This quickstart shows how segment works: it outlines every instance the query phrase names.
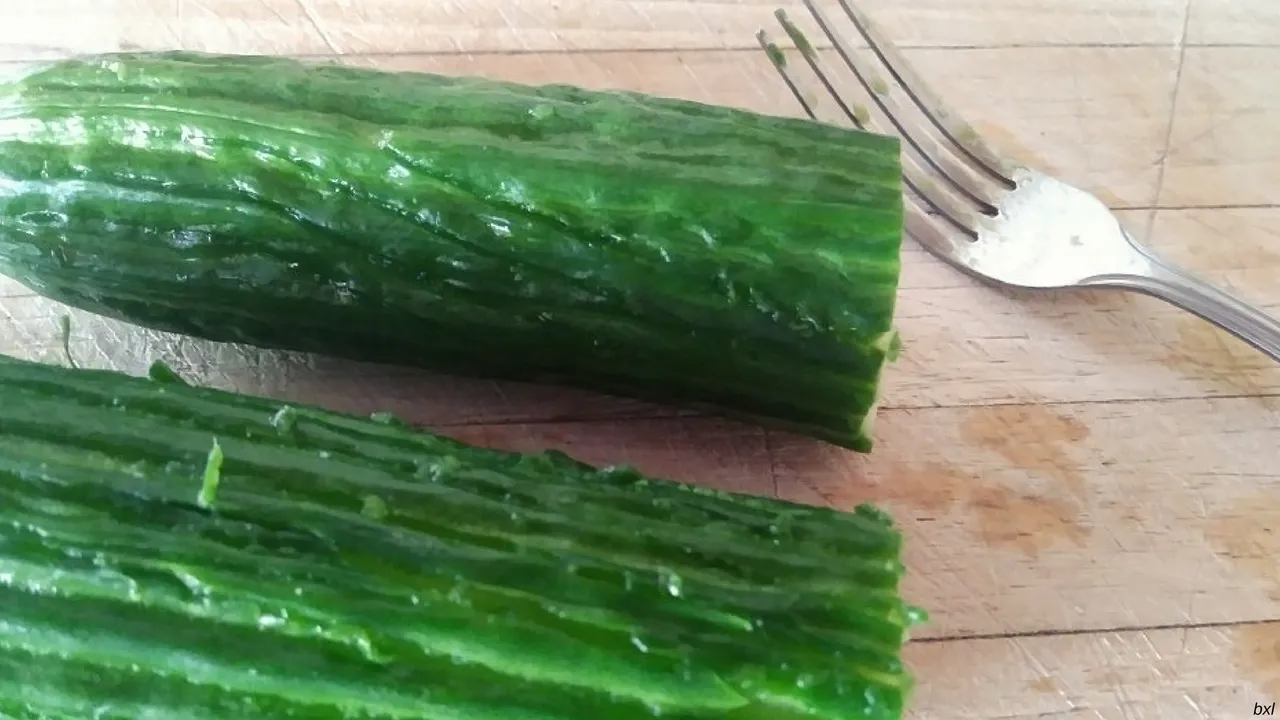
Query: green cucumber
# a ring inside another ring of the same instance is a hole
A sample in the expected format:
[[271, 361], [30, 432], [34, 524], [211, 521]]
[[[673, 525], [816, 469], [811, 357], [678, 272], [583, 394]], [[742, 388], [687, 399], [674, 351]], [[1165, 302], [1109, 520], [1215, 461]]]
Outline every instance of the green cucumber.
[[0, 87], [0, 272], [68, 305], [144, 326], [210, 339], [509, 380], [557, 383], [660, 402], [702, 407], [868, 452], [883, 366], [892, 357], [903, 216], [898, 139], [811, 122], [645, 95], [309, 64], [289, 59], [171, 52], [113, 54], [53, 62]]
[[368, 419], [185, 384], [160, 371], [151, 379], [0, 358], [0, 716], [51, 720], [412, 718], [426, 720], [802, 720], [899, 720], [913, 684], [899, 651], [923, 613], [900, 599], [902, 539], [887, 515], [868, 505], [846, 512], [706, 489], [646, 476], [627, 468], [593, 468], [559, 453], [520, 454], [475, 447], [379, 418]]

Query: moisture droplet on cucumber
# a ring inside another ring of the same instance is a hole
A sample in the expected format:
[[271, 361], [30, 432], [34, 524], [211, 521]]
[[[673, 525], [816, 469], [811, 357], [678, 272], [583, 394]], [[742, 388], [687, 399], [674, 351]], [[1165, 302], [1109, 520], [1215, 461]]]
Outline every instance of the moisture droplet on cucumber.
[[922, 614], [899, 597], [901, 537], [886, 515], [868, 506], [845, 512], [693, 487], [618, 468], [595, 469], [557, 453], [517, 454], [474, 447], [407, 427], [174, 382], [0, 358], [0, 717], [54, 720], [282, 720], [656, 720], [900, 720], [913, 683], [899, 651]]
[[654, 401], [705, 407], [868, 452], [883, 364], [890, 360], [903, 221], [898, 139], [812, 122], [645, 95], [309, 64], [287, 59], [170, 52], [113, 54], [53, 62], [0, 87], [0, 271], [49, 297], [105, 316], [192, 336], [494, 378], [557, 383]]

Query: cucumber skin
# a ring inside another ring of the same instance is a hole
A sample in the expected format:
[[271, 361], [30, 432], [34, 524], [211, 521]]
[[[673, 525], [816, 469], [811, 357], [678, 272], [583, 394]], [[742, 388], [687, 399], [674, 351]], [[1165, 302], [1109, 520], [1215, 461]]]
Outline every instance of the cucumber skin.
[[[475, 447], [389, 422], [109, 371], [71, 369], [0, 357], [0, 624], [0, 713], [49, 720], [167, 718], [419, 718], [434, 720], [826, 719], [899, 720], [913, 684], [898, 655], [909, 629], [924, 617], [899, 597], [901, 538], [886, 515], [867, 505], [848, 512], [702, 489], [617, 468], [593, 468], [559, 453], [511, 453]], [[215, 443], [223, 455], [212, 509], [199, 505], [209, 452]]]
[[289, 59], [176, 53], [119, 53], [55, 62], [0, 88], [0, 271], [54, 300], [127, 322], [204, 338], [500, 379], [556, 383], [664, 403], [703, 407], [866, 452], [895, 307], [903, 220], [898, 140], [799, 120], [642, 95], [299, 63]]

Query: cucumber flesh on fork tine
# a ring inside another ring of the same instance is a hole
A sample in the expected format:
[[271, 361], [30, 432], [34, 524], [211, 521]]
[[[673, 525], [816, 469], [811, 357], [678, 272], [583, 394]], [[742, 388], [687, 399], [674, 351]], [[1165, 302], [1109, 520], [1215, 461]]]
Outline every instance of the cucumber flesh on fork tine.
[[[843, 18], [866, 47], [856, 47], [842, 36], [831, 16], [812, 0], [803, 1], [817, 28], [832, 45], [831, 52], [817, 51], [801, 30], [781, 9], [774, 16], [796, 45], [814, 77], [848, 122], [860, 128], [897, 136], [902, 140], [906, 231], [938, 258], [985, 282], [1026, 289], [1103, 288], [1137, 292], [1157, 297], [1223, 328], [1275, 360], [1280, 361], [1280, 322], [1251, 304], [1166, 261], [1141, 244], [1120, 223], [1111, 210], [1092, 194], [995, 153], [973, 128], [942, 102], [865, 12], [851, 0], [838, 0]], [[769, 52], [776, 69], [809, 117], [821, 121], [812, 95], [782, 51], [763, 29], [756, 37]]]

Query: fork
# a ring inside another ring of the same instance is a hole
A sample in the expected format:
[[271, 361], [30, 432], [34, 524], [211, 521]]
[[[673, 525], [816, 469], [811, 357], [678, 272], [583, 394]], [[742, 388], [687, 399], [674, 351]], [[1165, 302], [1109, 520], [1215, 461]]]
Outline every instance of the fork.
[[[1159, 298], [1226, 330], [1276, 361], [1280, 361], [1280, 322], [1245, 301], [1164, 260], [1135, 240], [1106, 205], [1090, 193], [994, 153], [971, 126], [945, 107], [883, 33], [851, 0], [837, 0], [870, 49], [859, 54], [835, 32], [829, 16], [811, 0], [802, 2], [875, 105], [883, 121], [876, 123], [867, 109], [852, 103], [840, 92], [809, 41], [781, 8], [775, 12], [776, 19], [845, 117], [858, 129], [877, 131], [882, 127], [902, 139], [906, 231], [935, 256], [987, 284], [1025, 289], [1102, 288], [1136, 292]], [[763, 28], [756, 37], [785, 83], [810, 118], [818, 122], [814, 101], [808, 100], [782, 51]]]

